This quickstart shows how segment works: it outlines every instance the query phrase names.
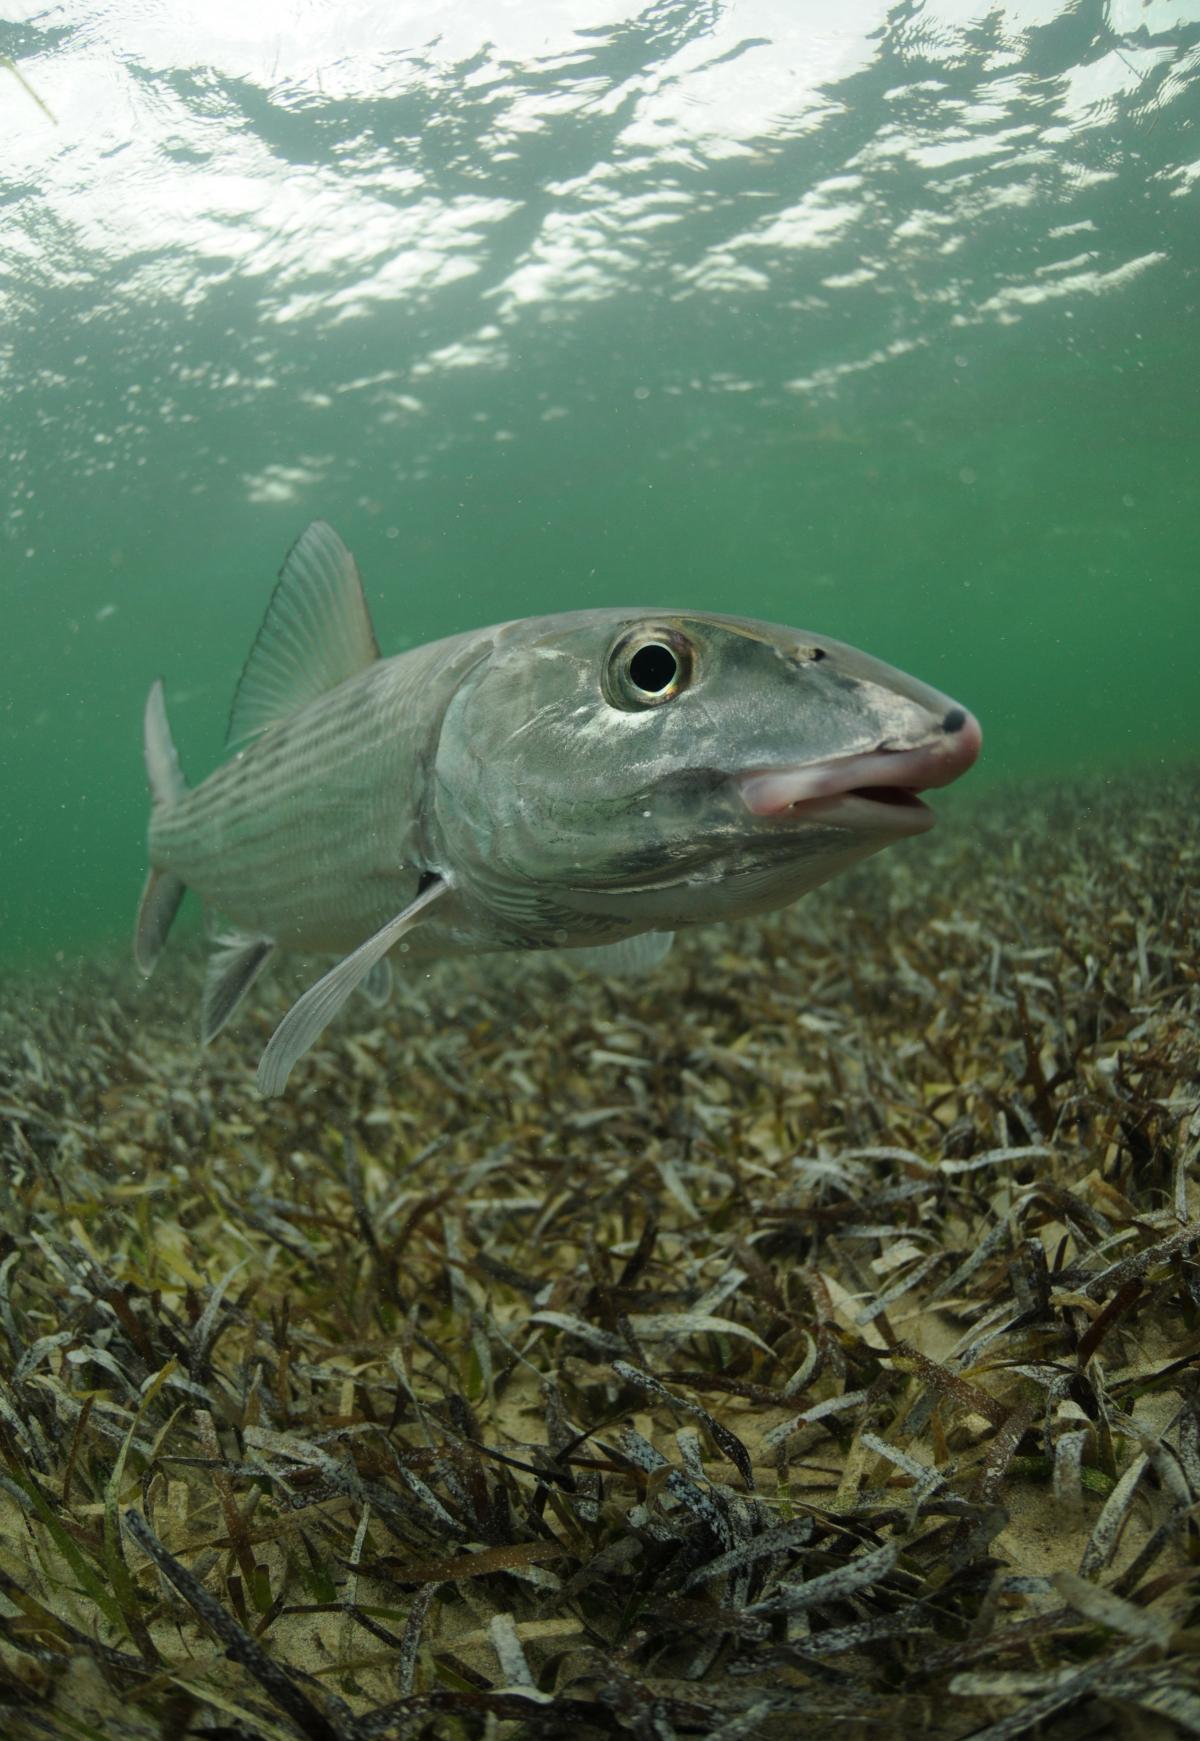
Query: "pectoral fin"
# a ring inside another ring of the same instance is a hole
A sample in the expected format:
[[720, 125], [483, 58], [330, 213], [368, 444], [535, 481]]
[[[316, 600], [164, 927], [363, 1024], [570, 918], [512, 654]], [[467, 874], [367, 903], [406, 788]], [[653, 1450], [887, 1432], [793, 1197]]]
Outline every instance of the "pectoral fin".
[[258, 1067], [257, 1086], [264, 1098], [281, 1093], [296, 1062], [315, 1042], [344, 1003], [406, 931], [419, 922], [427, 908], [448, 891], [450, 883], [439, 877], [403, 910], [305, 992], [280, 1023], [263, 1054]]
[[665, 958], [674, 940], [674, 933], [651, 931], [607, 944], [562, 950], [563, 959], [604, 975], [626, 977], [653, 969]]

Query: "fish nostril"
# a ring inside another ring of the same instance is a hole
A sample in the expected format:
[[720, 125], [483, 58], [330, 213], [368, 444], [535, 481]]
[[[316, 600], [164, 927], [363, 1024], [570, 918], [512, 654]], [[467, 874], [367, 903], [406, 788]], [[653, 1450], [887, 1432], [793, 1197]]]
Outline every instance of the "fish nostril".
[[967, 715], [964, 709], [955, 706], [947, 712], [942, 721], [942, 728], [945, 733], [952, 734], [958, 733], [966, 723]]

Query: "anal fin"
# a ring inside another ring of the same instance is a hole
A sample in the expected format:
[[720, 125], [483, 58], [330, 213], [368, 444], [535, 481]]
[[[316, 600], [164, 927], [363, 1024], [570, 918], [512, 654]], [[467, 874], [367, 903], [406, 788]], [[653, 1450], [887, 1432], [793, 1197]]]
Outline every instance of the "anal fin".
[[208, 961], [202, 998], [202, 1043], [207, 1045], [226, 1025], [258, 976], [274, 949], [274, 942], [267, 938], [237, 935], [221, 939]]

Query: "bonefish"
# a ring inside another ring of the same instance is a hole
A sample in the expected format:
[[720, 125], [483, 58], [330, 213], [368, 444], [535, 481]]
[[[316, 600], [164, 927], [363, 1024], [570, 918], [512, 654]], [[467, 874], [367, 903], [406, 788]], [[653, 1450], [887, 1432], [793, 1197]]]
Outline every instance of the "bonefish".
[[354, 560], [329, 525], [315, 521], [287, 557], [232, 703], [229, 741], [245, 745], [195, 789], [186, 786], [169, 731], [161, 682], [149, 690], [143, 744], [152, 800], [148, 874], [136, 922], [135, 958], [150, 975], [188, 886], [220, 923], [201, 1002], [204, 1043], [223, 1029], [275, 950], [339, 958], [290, 1008], [261, 1056], [257, 1081], [264, 1096], [281, 1092], [293, 1067], [356, 988], [386, 997], [391, 956], [559, 949], [608, 972], [639, 972], [663, 957], [676, 929], [779, 909], [856, 861], [934, 824], [918, 792], [950, 783], [974, 763], [982, 737], [974, 716], [939, 691], [825, 636], [734, 616], [661, 609], [590, 609], [507, 622], [381, 658]]

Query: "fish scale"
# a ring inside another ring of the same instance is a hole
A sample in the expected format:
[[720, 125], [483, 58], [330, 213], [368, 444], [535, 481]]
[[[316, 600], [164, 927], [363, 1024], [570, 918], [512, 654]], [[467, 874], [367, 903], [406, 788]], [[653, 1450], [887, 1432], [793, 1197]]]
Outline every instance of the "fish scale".
[[290, 947], [316, 952], [350, 947], [412, 897], [419, 875], [416, 813], [387, 801], [387, 792], [411, 785], [427, 721], [411, 706], [409, 692], [424, 674], [408, 669], [382, 685], [373, 670], [243, 752], [182, 803], [154, 818], [149, 839], [152, 858], [204, 893], [212, 906], [239, 926], [287, 936]]

